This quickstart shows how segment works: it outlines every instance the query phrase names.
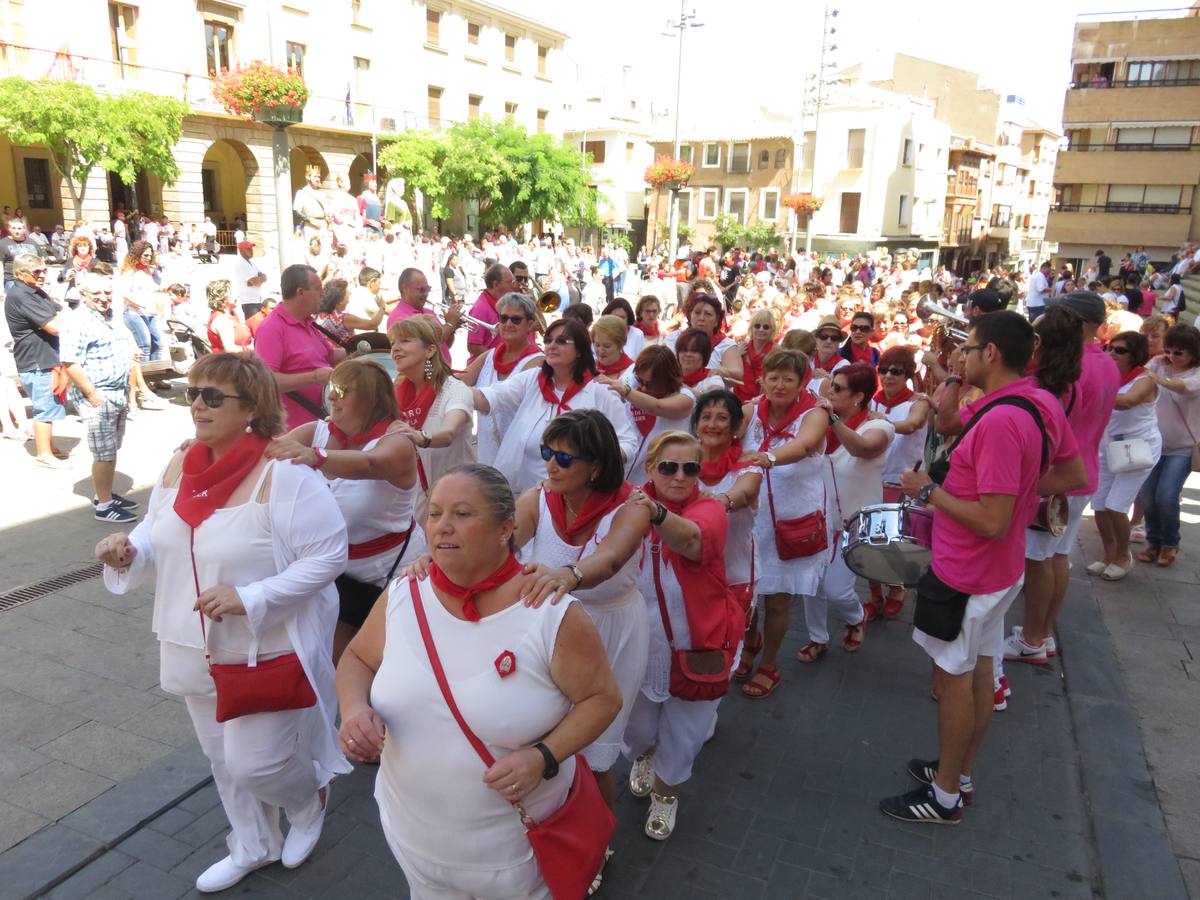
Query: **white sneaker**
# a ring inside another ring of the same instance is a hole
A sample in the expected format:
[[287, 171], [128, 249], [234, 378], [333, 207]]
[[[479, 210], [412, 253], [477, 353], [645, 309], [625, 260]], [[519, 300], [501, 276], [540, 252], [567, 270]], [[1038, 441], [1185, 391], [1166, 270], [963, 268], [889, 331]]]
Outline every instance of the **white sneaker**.
[[281, 861], [285, 868], [295, 868], [303, 864], [315, 849], [321, 835], [325, 813], [328, 804], [329, 788], [326, 786], [324, 802], [318, 797], [319, 810], [312, 822], [306, 826], [298, 826], [293, 822], [283, 843]]
[[254, 871], [278, 861], [274, 859], [268, 859], [259, 864], [248, 867], [239, 866], [233, 862], [231, 857], [227, 856], [208, 868], [196, 879], [195, 886], [198, 891], [204, 893], [213, 893], [222, 891], [232, 887]]
[[651, 804], [644, 830], [646, 835], [652, 839], [662, 841], [669, 838], [673, 830], [676, 819], [678, 804], [678, 798], [666, 798], [656, 793], [651, 793]]
[[1004, 650], [1004, 657], [1005, 661], [1023, 662], [1038, 665], [1047, 665], [1047, 650], [1044, 643], [1036, 647], [1030, 645], [1024, 641], [1023, 637], [1012, 635], [1005, 639]]
[[651, 755], [647, 753], [639, 756], [635, 761], [630, 771], [629, 782], [630, 791], [633, 796], [643, 798], [650, 794], [654, 783], [654, 776], [650, 760]]
[[[1046, 651], [1046, 656], [1052, 658], [1057, 656], [1057, 650], [1056, 639], [1052, 636], [1048, 636], [1043, 644]], [[1018, 625], [1012, 627], [1012, 634], [1019, 638], [1023, 638], [1023, 627]]]

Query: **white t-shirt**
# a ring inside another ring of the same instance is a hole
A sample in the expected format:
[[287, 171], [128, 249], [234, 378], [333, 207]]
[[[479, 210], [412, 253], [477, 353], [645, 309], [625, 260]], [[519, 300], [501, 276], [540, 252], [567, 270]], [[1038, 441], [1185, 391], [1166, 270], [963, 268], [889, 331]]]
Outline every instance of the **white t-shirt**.
[[1027, 293], [1026, 308], [1034, 308], [1045, 307], [1050, 289], [1050, 285], [1045, 275], [1039, 270], [1031, 276]]
[[247, 284], [248, 280], [262, 273], [252, 262], [237, 254], [233, 260], [233, 272], [232, 279], [235, 300], [240, 304], [261, 303], [262, 298], [261, 286], [251, 286]]

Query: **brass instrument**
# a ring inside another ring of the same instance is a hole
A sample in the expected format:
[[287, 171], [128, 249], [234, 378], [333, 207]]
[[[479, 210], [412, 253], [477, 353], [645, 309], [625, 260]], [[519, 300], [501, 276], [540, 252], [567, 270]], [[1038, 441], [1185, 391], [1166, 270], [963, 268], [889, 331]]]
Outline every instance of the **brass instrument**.
[[[498, 332], [498, 324], [489, 323], [472, 316], [464, 311], [462, 314], [462, 321], [474, 327], [483, 329], [493, 336]], [[431, 303], [430, 308], [436, 310], [441, 313], [444, 318], [450, 307], [444, 303]]]
[[970, 327], [970, 321], [966, 318], [955, 313], [939, 305], [931, 298], [927, 297], [919, 303], [916, 310], [919, 318], [926, 321], [935, 316], [947, 320], [940, 324], [939, 330], [944, 329], [946, 334], [960, 342], [967, 340], [968, 332], [965, 328], [956, 328], [949, 323], [954, 323]]

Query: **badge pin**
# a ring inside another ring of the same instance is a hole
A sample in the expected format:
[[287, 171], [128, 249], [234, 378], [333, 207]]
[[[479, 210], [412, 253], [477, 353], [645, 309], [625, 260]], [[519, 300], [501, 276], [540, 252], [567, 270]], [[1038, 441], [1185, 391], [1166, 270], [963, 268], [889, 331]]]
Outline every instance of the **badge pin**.
[[516, 655], [511, 651], [506, 650], [497, 657], [494, 663], [496, 670], [501, 678], [505, 678], [515, 673], [517, 669]]

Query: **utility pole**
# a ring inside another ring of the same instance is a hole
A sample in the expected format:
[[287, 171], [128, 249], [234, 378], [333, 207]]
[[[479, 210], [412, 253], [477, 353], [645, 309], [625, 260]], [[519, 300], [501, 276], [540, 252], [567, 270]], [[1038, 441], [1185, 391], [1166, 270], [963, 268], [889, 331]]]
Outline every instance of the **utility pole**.
[[[810, 195], [815, 196], [815, 180], [817, 164], [817, 154], [816, 154], [820, 112], [823, 100], [823, 89], [827, 67], [834, 66], [833, 60], [826, 62], [826, 54], [831, 53], [837, 49], [836, 43], [830, 43], [831, 39], [836, 33], [836, 28], [831, 27], [831, 19], [838, 17], [839, 11], [826, 5], [824, 11], [821, 51], [819, 61], [819, 68], [816, 80], [816, 97], [814, 111], [814, 119], [812, 161], [812, 167], [810, 171]], [[812, 246], [814, 212], [810, 213], [806, 227], [806, 235], [805, 254], [811, 256]]]
[[[703, 23], [695, 22], [697, 15], [694, 9], [691, 13], [687, 13], [687, 0], [681, 0], [680, 12], [678, 20], [668, 20], [667, 27], [678, 31], [676, 102], [674, 116], [673, 159], [679, 159], [680, 149], [679, 133], [684, 35], [688, 28], [702, 27]], [[679, 205], [678, 188], [672, 187], [669, 192], [669, 256], [673, 263], [678, 247]], [[662, 34], [668, 37], [674, 36], [668, 31]]]
[[[292, 208], [290, 153], [290, 143], [285, 124], [277, 123], [272, 125], [272, 165], [274, 181], [277, 254], [280, 274], [289, 263], [288, 252], [294, 230]], [[277, 52], [274, 37], [272, 10], [275, 0], [267, 0], [266, 9], [270, 64], [277, 65]]]

